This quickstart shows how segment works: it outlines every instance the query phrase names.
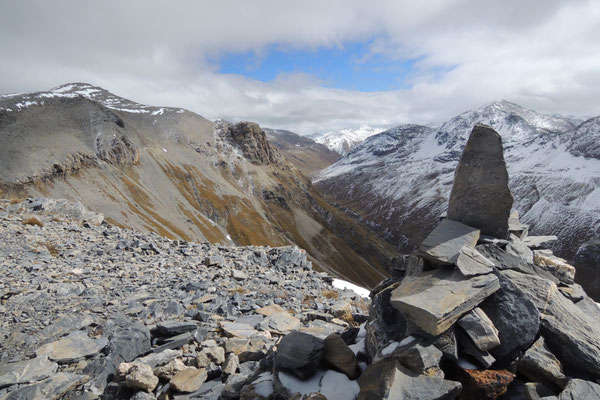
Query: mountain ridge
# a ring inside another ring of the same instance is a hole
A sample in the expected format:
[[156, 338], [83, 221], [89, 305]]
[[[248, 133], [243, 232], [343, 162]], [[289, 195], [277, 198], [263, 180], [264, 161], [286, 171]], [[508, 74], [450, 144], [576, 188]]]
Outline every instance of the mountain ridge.
[[91, 210], [103, 213], [110, 224], [158, 233], [169, 238], [204, 242], [245, 245], [278, 245], [295, 244], [305, 249], [317, 267], [365, 286], [375, 285], [385, 274], [385, 266], [395, 255], [393, 248], [379, 239], [367, 228], [341, 213], [322, 199], [305, 176], [285, 160], [267, 140], [264, 131], [254, 123], [231, 124], [225, 121], [213, 122], [184, 109], [147, 106], [119, 98], [102, 89], [86, 84], [67, 84], [58, 87], [57, 91], [13, 95], [0, 98], [0, 132], [4, 145], [0, 150], [0, 196], [65, 198], [82, 203]]

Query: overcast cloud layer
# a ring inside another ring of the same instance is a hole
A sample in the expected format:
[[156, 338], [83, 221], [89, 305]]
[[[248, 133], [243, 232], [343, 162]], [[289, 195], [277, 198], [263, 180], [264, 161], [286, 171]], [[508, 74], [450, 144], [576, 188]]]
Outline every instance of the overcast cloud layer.
[[[465, 110], [502, 98], [542, 112], [600, 116], [600, 1], [511, 0], [495, 1], [468, 0], [412, 1], [204, 1], [41, 1], [0, 1], [0, 89], [1, 93], [44, 90], [66, 82], [81, 81], [101, 86], [116, 94], [146, 104], [184, 107], [211, 119], [220, 117], [230, 120], [254, 120], [265, 126], [288, 129], [303, 134], [364, 124], [386, 127], [404, 123], [429, 123], [442, 121]], [[323, 87], [315, 77], [303, 74], [281, 75], [272, 82], [264, 83], [237, 75], [218, 74], [218, 65], [210, 62], [225, 53], [254, 51], [258, 53], [272, 46], [305, 50], [339, 46], [356, 41], [370, 41], [369, 54], [383, 54], [392, 60], [420, 59], [409, 78], [409, 88], [395, 91], [361, 92]]]

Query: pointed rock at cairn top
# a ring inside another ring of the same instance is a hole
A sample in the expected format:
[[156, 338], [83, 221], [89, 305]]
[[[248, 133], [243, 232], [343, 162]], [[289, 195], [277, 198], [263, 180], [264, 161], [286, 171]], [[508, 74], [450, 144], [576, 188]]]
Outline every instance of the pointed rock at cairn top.
[[508, 173], [504, 159], [502, 141], [500, 135], [490, 127], [482, 124], [476, 124], [471, 133], [455, 172], [454, 181], [449, 201], [448, 218], [479, 229], [484, 234], [504, 239], [508, 237], [508, 223], [510, 212], [513, 202], [513, 197], [508, 186]]

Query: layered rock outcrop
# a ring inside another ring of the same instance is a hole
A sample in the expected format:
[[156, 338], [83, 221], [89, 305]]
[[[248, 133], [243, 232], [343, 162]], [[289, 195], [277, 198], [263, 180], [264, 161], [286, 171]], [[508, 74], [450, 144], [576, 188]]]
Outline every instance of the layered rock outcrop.
[[240, 148], [245, 158], [254, 164], [259, 165], [266, 165], [280, 161], [281, 157], [278, 153], [268, 142], [265, 133], [258, 124], [251, 122], [241, 122], [229, 126], [226, 133], [229, 138]]

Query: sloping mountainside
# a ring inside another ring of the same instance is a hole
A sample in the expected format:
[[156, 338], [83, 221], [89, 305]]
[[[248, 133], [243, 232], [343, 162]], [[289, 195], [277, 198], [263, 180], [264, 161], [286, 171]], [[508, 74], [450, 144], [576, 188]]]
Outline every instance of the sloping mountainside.
[[340, 158], [340, 154], [317, 142], [307, 137], [301, 136], [289, 131], [265, 128], [264, 131], [269, 142], [277, 148], [286, 158], [291, 163], [298, 169], [305, 174], [309, 176], [315, 172], [325, 168], [332, 164]]
[[47, 92], [1, 96], [0, 104], [0, 197], [44, 196], [79, 201], [91, 210], [103, 213], [111, 224], [156, 233], [169, 238], [228, 244], [277, 246], [295, 244], [306, 250], [316, 267], [369, 288], [382, 279], [384, 267], [394, 255], [394, 248], [376, 237], [371, 231], [332, 207], [319, 196], [307, 178], [285, 160], [277, 150], [267, 142], [264, 132], [254, 123], [229, 124], [223, 121], [212, 122], [184, 109], [145, 106], [115, 96], [100, 88], [78, 83], [60, 86]]
[[357, 129], [344, 129], [337, 131], [331, 131], [323, 133], [315, 133], [308, 136], [316, 142], [324, 145], [330, 149], [340, 154], [345, 155], [351, 151], [369, 137], [381, 132], [381, 129], [373, 128], [367, 125], [362, 125]]
[[569, 118], [546, 116], [505, 101], [499, 101], [454, 117], [437, 129], [411, 125], [397, 127], [367, 139], [363, 144], [318, 175], [313, 183], [326, 194], [328, 199], [359, 214], [368, 224], [403, 251], [411, 251], [428, 234], [445, 211], [455, 168], [472, 126], [479, 122], [492, 126], [502, 137], [510, 178], [510, 186], [515, 199], [514, 208], [520, 213], [522, 222], [529, 224], [532, 234], [557, 235], [560, 239], [551, 246], [556, 253], [574, 263], [578, 270], [577, 280], [597, 299], [600, 294], [600, 281], [596, 268], [600, 261], [600, 150], [600, 118], [593, 118], [576, 127]]

